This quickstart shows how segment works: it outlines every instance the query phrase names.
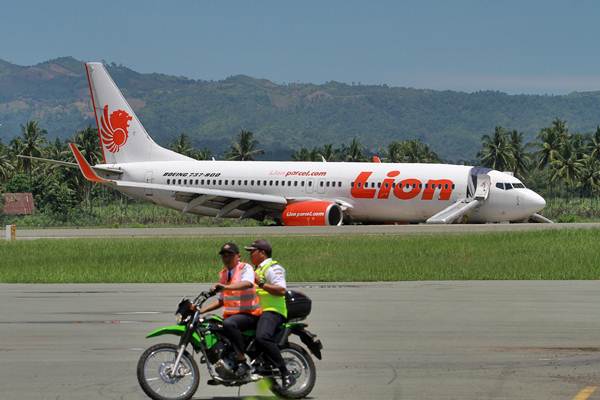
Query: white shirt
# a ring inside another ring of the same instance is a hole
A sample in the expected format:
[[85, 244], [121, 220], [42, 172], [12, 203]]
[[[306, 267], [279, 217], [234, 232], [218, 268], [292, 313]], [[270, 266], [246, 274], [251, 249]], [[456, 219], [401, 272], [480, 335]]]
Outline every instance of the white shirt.
[[[274, 285], [281, 287], [285, 289], [287, 288], [286, 283], [286, 274], [285, 270], [282, 266], [278, 264], [273, 264], [267, 271], [265, 275], [265, 279], [266, 283]], [[272, 261], [273, 259], [269, 258], [260, 263], [257, 269]]]

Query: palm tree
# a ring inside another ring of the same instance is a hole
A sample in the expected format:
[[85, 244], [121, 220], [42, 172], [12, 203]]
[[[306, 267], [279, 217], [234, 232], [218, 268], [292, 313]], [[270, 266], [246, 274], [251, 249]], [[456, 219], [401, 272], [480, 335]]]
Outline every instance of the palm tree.
[[359, 142], [357, 138], [354, 138], [348, 147], [344, 147], [342, 151], [344, 156], [344, 161], [355, 162], [365, 161], [365, 157], [363, 153], [363, 145]]
[[597, 193], [600, 189], [600, 161], [590, 155], [585, 155], [582, 160], [582, 167], [579, 179], [581, 186], [581, 194], [585, 196], [591, 196]]
[[102, 157], [99, 141], [98, 132], [96, 128], [92, 128], [89, 124], [87, 127], [80, 131], [76, 132], [73, 138], [73, 141], [84, 156], [91, 165], [101, 163]]
[[22, 139], [19, 137], [14, 137], [10, 142], [8, 148], [8, 152], [11, 157], [14, 161], [14, 165], [15, 169], [21, 171], [23, 168], [23, 158], [17, 158], [17, 155], [21, 154], [24, 146]]
[[502, 127], [498, 126], [495, 129], [493, 136], [485, 135], [482, 138], [482, 148], [477, 155], [482, 165], [498, 170], [503, 171], [507, 170], [514, 165], [514, 159], [511, 145], [506, 132]]
[[292, 154], [292, 160], [297, 161], [311, 161], [311, 156], [310, 152], [307, 148], [303, 147], [302, 148], [296, 151]]
[[227, 152], [226, 156], [229, 160], [246, 161], [252, 161], [256, 155], [264, 154], [264, 150], [260, 149], [257, 149], [258, 141], [254, 139], [254, 135], [251, 131], [241, 130], [237, 137], [237, 141], [233, 141], [228, 152]]
[[15, 167], [12, 162], [12, 159], [6, 147], [0, 143], [0, 181], [4, 181], [8, 180], [14, 171]]
[[387, 162], [396, 163], [403, 162], [403, 149], [402, 142], [394, 141], [389, 143], [385, 151], [384, 157]]
[[404, 162], [417, 163], [437, 163], [441, 161], [438, 155], [426, 144], [417, 139], [401, 141], [396, 141], [389, 143], [385, 152], [385, 158], [387, 162], [398, 163]]
[[[34, 157], [40, 157], [42, 154], [42, 148], [46, 141], [45, 136], [47, 132], [39, 126], [38, 121], [28, 121], [25, 125], [21, 125], [22, 137], [22, 147], [19, 154]], [[25, 171], [31, 175], [31, 159], [23, 159], [22, 163]]]
[[597, 126], [597, 128], [593, 135], [589, 138], [588, 146], [590, 151], [590, 155], [593, 159], [598, 160], [600, 161], [600, 126]]
[[192, 157], [198, 160], [209, 160], [213, 158], [213, 155], [211, 150], [205, 147], [199, 150], [194, 150]]
[[523, 133], [520, 133], [516, 130], [512, 130], [510, 133], [510, 143], [513, 159], [512, 171], [519, 177], [523, 177], [524, 173], [528, 170], [530, 163], [530, 159], [529, 155], [526, 150], [526, 146], [523, 139]]
[[542, 169], [553, 162], [552, 161], [556, 159], [559, 153], [561, 145], [568, 137], [568, 132], [565, 121], [556, 118], [552, 123], [552, 127], [543, 128], [538, 135], [539, 145], [540, 149], [538, 152], [538, 168]]
[[551, 176], [551, 181], [556, 182], [562, 180], [567, 186], [572, 188], [576, 186], [579, 178], [583, 170], [584, 165], [582, 161], [578, 156], [576, 149], [570, 141], [564, 142], [557, 157], [552, 161], [551, 166], [553, 168], [553, 172]]
[[175, 152], [186, 156], [191, 157], [194, 152], [194, 148], [193, 147], [190, 139], [188, 135], [184, 133], [182, 133], [176, 137], [169, 147]]
[[320, 156], [327, 161], [336, 161], [338, 158], [339, 150], [334, 148], [332, 144], [324, 144], [318, 151], [318, 155]]

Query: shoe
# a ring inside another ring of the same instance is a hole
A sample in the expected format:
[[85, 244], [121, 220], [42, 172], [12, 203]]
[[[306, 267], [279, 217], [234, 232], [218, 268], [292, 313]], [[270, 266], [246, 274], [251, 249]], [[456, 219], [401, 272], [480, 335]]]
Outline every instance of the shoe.
[[214, 386], [220, 385], [221, 383], [213, 379], [209, 379], [207, 382], [207, 385]]
[[296, 378], [289, 372], [283, 375], [282, 376], [282, 385], [284, 389], [286, 389], [292, 386], [296, 383]]

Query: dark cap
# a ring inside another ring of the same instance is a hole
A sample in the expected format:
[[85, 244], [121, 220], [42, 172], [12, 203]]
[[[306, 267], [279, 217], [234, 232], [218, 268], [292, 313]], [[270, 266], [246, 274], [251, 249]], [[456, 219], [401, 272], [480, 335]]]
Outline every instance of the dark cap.
[[235, 254], [239, 254], [239, 249], [237, 245], [235, 243], [231, 242], [226, 242], [221, 248], [218, 254], [221, 255], [225, 253]]
[[272, 252], [272, 247], [266, 240], [260, 239], [254, 241], [251, 245], [247, 246], [245, 246], [245, 249], [249, 251], [256, 250], [261, 250], [265, 252], [268, 256], [270, 256]]

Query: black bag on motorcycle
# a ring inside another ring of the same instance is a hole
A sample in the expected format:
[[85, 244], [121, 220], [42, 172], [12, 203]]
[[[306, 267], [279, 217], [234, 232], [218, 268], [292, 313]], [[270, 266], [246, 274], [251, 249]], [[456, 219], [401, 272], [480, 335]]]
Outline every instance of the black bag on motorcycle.
[[300, 292], [292, 290], [287, 290], [285, 295], [286, 301], [287, 312], [288, 316], [287, 315], [288, 320], [303, 319], [307, 317], [311, 313], [312, 302], [310, 298], [304, 294]]

